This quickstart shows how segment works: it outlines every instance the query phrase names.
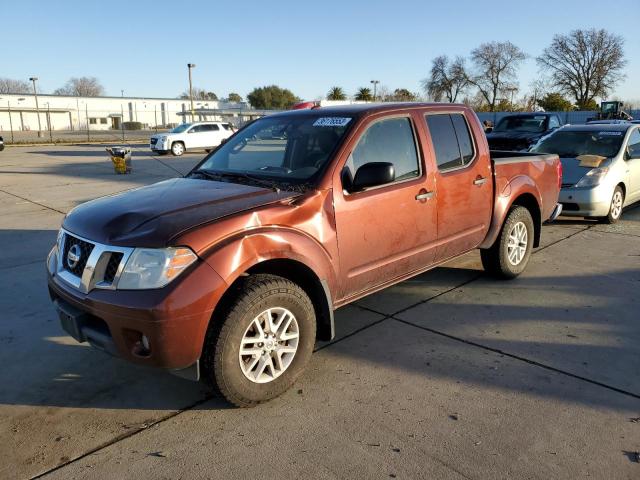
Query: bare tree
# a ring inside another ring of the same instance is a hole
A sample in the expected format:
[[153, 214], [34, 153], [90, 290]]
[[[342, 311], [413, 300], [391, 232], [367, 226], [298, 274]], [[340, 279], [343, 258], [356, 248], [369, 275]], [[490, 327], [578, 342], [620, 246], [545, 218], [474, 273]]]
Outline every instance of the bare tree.
[[[201, 88], [193, 87], [192, 92], [193, 90], [193, 99], [201, 101], [213, 101], [218, 100], [218, 96], [214, 92]], [[181, 94], [179, 98], [182, 99], [190, 99], [189, 90]]]
[[17, 80], [8, 78], [0, 78], [0, 94], [5, 94], [12, 93], [23, 94], [31, 92], [31, 87], [29, 83], [25, 81], [21, 80]]
[[95, 97], [104, 95], [104, 88], [96, 77], [71, 77], [63, 87], [56, 89], [53, 93], [57, 95], [67, 95], [89, 97]]
[[463, 93], [469, 84], [465, 70], [464, 59], [458, 56], [452, 63], [446, 55], [442, 55], [435, 58], [432, 62], [430, 77], [422, 81], [423, 89], [427, 95], [435, 101], [440, 102], [444, 97], [450, 103], [456, 102], [459, 95]]
[[473, 73], [466, 75], [468, 82], [477, 88], [487, 103], [490, 111], [494, 111], [499, 95], [514, 87], [517, 79], [517, 69], [520, 64], [527, 56], [523, 51], [511, 42], [496, 42], [484, 43], [470, 53], [473, 66]]
[[622, 70], [626, 64], [623, 47], [624, 41], [622, 37], [610, 33], [603, 29], [590, 29], [588, 30], [575, 30], [567, 35], [555, 35], [551, 44], [537, 60], [542, 69], [550, 71], [552, 79], [561, 91], [574, 97], [578, 108], [582, 108], [596, 97], [605, 97], [623, 76]]

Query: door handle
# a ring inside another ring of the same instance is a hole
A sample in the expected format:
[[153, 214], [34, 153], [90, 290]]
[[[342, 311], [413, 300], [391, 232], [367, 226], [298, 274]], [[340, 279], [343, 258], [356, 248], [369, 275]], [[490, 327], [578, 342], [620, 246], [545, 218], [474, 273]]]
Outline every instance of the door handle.
[[486, 179], [487, 178], [478, 176], [473, 182], [473, 184], [478, 186], [483, 185], [486, 181]]
[[420, 201], [425, 200], [431, 199], [434, 195], [434, 192], [429, 192], [425, 191], [420, 193], [415, 196], [415, 199]]

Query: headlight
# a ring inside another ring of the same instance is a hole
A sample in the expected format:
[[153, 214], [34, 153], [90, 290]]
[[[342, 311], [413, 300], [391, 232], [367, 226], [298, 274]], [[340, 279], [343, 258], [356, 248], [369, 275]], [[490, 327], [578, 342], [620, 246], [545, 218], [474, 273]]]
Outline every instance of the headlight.
[[597, 186], [601, 183], [609, 169], [608, 167], [597, 167], [599, 168], [594, 168], [589, 171], [580, 179], [576, 185], [576, 187], [593, 187]]
[[189, 249], [184, 247], [175, 248], [171, 247], [166, 249], [154, 249], [136, 248], [127, 261], [117, 285], [117, 289], [153, 289], [163, 287], [179, 276], [183, 271], [197, 259], [196, 255]]
[[162, 143], [166, 142], [168, 137], [166, 136], [161, 136], [159, 139], [160, 142]]

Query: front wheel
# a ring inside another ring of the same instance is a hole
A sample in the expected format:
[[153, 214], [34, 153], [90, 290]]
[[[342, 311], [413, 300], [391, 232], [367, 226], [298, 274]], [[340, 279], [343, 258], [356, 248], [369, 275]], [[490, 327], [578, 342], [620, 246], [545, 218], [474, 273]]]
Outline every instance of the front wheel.
[[624, 203], [624, 192], [620, 186], [616, 186], [613, 193], [609, 211], [608, 215], [600, 219], [603, 223], [611, 224], [615, 223], [619, 220], [621, 216]]
[[528, 263], [532, 251], [534, 235], [534, 224], [530, 212], [522, 206], [514, 206], [508, 213], [499, 236], [492, 247], [481, 250], [481, 258], [484, 269], [491, 274], [503, 278], [509, 279], [514, 278], [524, 271]]
[[171, 147], [171, 153], [175, 156], [180, 156], [184, 153], [185, 149], [184, 144], [181, 142], [174, 142]]
[[202, 364], [204, 380], [216, 389], [231, 403], [240, 407], [250, 407], [274, 398], [288, 390], [303, 371], [311, 356], [315, 342], [316, 320], [312, 302], [302, 288], [287, 279], [272, 275], [259, 274], [248, 277], [240, 283], [231, 302], [219, 318], [213, 318], [205, 342], [202, 358]]

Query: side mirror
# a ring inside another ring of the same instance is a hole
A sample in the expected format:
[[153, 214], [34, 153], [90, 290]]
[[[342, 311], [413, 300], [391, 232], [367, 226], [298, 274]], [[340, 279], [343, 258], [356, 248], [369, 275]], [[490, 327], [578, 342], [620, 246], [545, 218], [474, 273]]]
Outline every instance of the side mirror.
[[382, 185], [393, 182], [395, 179], [395, 170], [393, 164], [388, 162], [371, 162], [365, 164], [358, 168], [354, 177], [351, 190], [354, 191], [360, 191], [369, 187]]

